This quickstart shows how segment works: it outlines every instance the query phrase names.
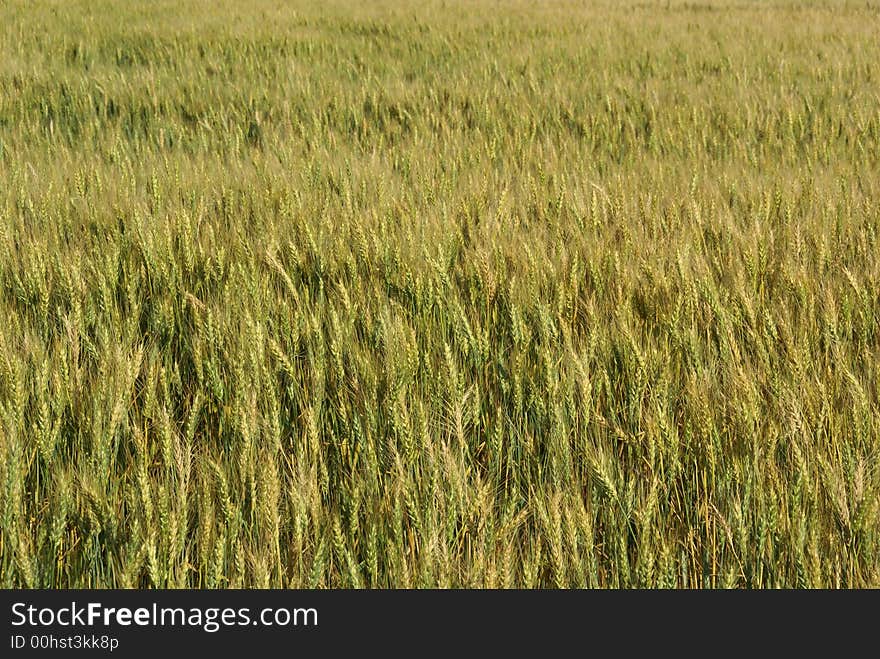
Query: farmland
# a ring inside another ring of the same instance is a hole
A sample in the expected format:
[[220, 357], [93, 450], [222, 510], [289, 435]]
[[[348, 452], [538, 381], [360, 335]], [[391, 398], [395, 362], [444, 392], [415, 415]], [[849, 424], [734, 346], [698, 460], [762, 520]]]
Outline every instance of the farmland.
[[0, 18], [0, 581], [5, 588], [458, 587], [746, 588], [880, 587], [880, 4], [838, 1], [593, 2], [492, 0], [406, 2], [2, 0]]

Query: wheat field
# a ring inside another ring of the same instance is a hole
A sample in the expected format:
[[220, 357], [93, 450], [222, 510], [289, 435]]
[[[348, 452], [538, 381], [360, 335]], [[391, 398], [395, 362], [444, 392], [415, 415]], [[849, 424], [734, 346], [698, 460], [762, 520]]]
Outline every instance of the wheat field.
[[650, 1], [385, 0], [378, 2], [1, 0], [0, 22], [0, 585], [7, 588], [448, 588], [741, 588], [880, 587], [880, 6], [875, 2], [754, 0]]

